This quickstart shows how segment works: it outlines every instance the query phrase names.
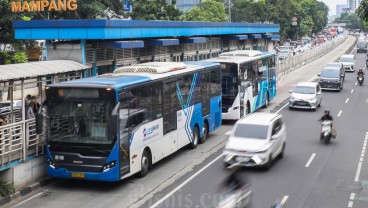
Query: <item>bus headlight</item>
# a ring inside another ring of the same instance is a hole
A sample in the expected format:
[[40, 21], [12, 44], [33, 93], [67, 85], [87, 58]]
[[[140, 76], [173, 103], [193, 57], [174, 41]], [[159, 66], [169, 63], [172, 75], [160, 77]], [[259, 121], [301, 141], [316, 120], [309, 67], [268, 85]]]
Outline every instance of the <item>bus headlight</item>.
[[47, 159], [47, 161], [50, 166], [50, 167], [55, 168], [55, 162], [53, 160], [49, 159]]
[[106, 163], [102, 166], [102, 170], [103, 172], [107, 171], [112, 168], [116, 165], [116, 161], [111, 161], [113, 162]]

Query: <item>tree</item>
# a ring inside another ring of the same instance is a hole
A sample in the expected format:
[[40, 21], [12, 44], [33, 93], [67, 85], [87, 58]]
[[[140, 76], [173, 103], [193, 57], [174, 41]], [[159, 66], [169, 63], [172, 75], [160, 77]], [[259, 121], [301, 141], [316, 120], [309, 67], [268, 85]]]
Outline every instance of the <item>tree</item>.
[[359, 29], [366, 30], [365, 23], [362, 19], [359, 18], [357, 14], [353, 13], [354, 14], [342, 13], [341, 16], [335, 19], [335, 22], [343, 22], [347, 24], [346, 28], [347, 27], [349, 29]]
[[[1, 56], [0, 60], [0, 64], [7, 64], [11, 63], [11, 60], [14, 60], [14, 54], [19, 51], [23, 51], [26, 48], [32, 47], [35, 45], [35, 41], [16, 41], [14, 38], [14, 30], [12, 25], [12, 21], [19, 20], [23, 20], [27, 21], [31, 18], [22, 13], [12, 13], [9, 8], [10, 0], [0, 0], [0, 13], [2, 16], [0, 19], [0, 56]], [[21, 61], [25, 59], [16, 59]]]
[[119, 15], [123, 15], [124, 2], [121, 0], [77, 0], [78, 9], [74, 11], [51, 11], [37, 12], [33, 19], [49, 19], [53, 20], [64, 19], [108, 19], [105, 11], [110, 10]]
[[195, 7], [188, 11], [180, 17], [180, 20], [187, 21], [191, 21], [212, 22], [227, 22], [228, 20], [225, 10], [224, 4], [215, 0], [204, 0], [206, 1], [202, 1], [202, 2], [199, 6]]
[[368, 0], [361, 0], [359, 6], [355, 12], [359, 17], [365, 21], [368, 21]]
[[174, 0], [170, 2], [172, 3], [167, 3], [166, 0], [142, 0], [138, 1], [130, 1], [131, 4], [133, 8], [133, 12], [129, 14], [132, 19], [135, 20], [178, 20], [180, 15], [181, 15], [181, 11], [177, 9], [176, 10], [175, 4], [176, 6], [176, 1]]
[[232, 22], [250, 22], [254, 23], [259, 22], [265, 22], [269, 20], [270, 18], [270, 11], [268, 6], [265, 1], [243, 0], [233, 0], [233, 4], [231, 8], [231, 14], [232, 12], [231, 18]]

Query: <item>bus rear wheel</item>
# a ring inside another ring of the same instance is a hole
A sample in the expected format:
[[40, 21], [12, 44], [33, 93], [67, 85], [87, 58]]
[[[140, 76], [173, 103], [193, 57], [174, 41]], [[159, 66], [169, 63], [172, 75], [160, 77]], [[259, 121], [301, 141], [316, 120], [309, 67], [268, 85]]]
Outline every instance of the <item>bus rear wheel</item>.
[[206, 122], [204, 122], [203, 125], [203, 136], [199, 141], [200, 145], [201, 144], [205, 143], [208, 137], [208, 126]]
[[151, 162], [150, 161], [150, 156], [147, 150], [144, 150], [143, 155], [142, 153], [141, 164], [141, 171], [139, 172], [139, 176], [141, 177], [145, 177], [148, 173]]
[[199, 140], [199, 131], [197, 126], [195, 126], [193, 130], [193, 139], [191, 143], [190, 142], [190, 147], [191, 149], [195, 149], [197, 147]]

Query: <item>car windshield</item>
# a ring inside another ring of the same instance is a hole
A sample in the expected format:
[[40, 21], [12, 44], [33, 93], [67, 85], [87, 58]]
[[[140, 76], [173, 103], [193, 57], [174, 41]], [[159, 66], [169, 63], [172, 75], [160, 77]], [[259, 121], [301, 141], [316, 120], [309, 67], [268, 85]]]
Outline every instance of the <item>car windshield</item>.
[[295, 88], [293, 92], [295, 93], [306, 94], [313, 94], [315, 93], [315, 89], [314, 87], [302, 86], [298, 86], [296, 87]]
[[341, 57], [340, 60], [340, 62], [353, 62], [353, 58], [351, 57]]
[[267, 138], [268, 130], [268, 126], [266, 125], [247, 124], [238, 124], [234, 133], [234, 136], [237, 137], [249, 138], [256, 139], [265, 139]]
[[339, 70], [322, 70], [320, 75], [321, 77], [330, 78], [338, 78], [339, 76]]

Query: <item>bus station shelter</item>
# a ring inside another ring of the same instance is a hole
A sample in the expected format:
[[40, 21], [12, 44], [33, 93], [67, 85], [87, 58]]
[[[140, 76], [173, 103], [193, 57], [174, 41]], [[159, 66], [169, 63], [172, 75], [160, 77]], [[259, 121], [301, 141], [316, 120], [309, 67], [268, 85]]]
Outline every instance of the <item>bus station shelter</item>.
[[44, 60], [73, 60], [91, 67], [91, 76], [111, 72], [118, 67], [153, 61], [165, 62], [197, 61], [215, 57], [224, 52], [250, 49], [264, 51], [272, 51], [274, 43], [280, 40], [280, 24], [250, 23], [208, 22], [153, 21], [125, 20], [33, 20], [29, 21], [13, 21], [13, 27], [15, 31], [15, 40], [44, 40]]
[[[0, 65], [0, 116], [7, 124], [0, 126], [0, 171], [8, 169], [24, 161], [30, 160], [43, 151], [44, 139], [44, 135], [36, 135], [35, 128], [35, 118], [31, 116], [26, 116], [27, 103], [26, 100], [27, 95], [34, 96], [40, 105], [45, 98], [44, 89], [45, 85], [70, 80], [79, 79], [83, 77], [85, 73], [89, 71], [89, 67], [75, 61], [65, 60], [54, 60], [52, 61], [47, 61], [5, 65]], [[33, 112], [34, 116], [38, 112]]]

